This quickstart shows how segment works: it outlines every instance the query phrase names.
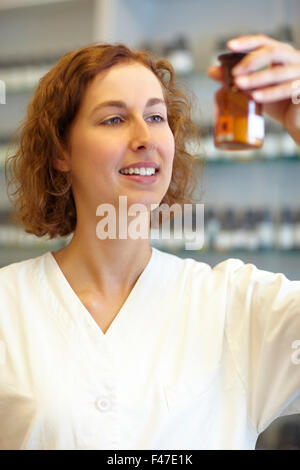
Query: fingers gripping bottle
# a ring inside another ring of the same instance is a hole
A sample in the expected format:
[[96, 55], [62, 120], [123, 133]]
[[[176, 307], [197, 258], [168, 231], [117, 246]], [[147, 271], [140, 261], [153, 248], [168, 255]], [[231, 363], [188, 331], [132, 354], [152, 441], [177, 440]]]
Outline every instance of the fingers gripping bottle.
[[247, 90], [242, 91], [235, 86], [231, 70], [247, 53], [234, 53], [230, 52], [221, 54], [217, 57], [224, 71], [224, 85], [215, 93], [214, 102], [214, 145], [218, 148], [226, 150], [242, 150], [253, 149], [262, 147], [265, 130], [262, 104], [255, 102]]

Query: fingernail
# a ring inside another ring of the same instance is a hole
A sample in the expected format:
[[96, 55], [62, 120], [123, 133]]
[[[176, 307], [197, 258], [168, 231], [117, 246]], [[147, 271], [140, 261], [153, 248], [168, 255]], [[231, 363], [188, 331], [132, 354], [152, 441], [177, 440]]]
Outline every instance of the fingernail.
[[229, 46], [234, 48], [239, 46], [239, 41], [237, 40], [229, 40], [228, 44]]
[[254, 100], [259, 100], [263, 98], [263, 94], [261, 92], [257, 91], [252, 93], [252, 98], [253, 96]]
[[239, 77], [235, 78], [235, 82], [239, 85], [244, 85], [248, 84], [248, 77], [244, 76]]
[[232, 68], [232, 74], [235, 75], [241, 72], [242, 72], [243, 68], [244, 67], [238, 66], [236, 66]]

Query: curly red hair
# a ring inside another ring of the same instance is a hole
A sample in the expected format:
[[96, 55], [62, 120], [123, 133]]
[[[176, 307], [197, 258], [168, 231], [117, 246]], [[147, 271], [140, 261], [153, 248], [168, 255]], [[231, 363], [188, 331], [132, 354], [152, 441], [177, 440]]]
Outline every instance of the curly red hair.
[[100, 72], [122, 62], [138, 62], [149, 68], [160, 81], [167, 107], [169, 125], [173, 133], [175, 142], [175, 151], [171, 181], [167, 192], [161, 202], [170, 205], [177, 203], [181, 205], [196, 202], [193, 195], [198, 184], [202, 166], [198, 158], [189, 153], [186, 144], [199, 140], [199, 129], [190, 116], [195, 96], [191, 90], [183, 90], [184, 84], [175, 78], [173, 66], [166, 59], [157, 57], [151, 52], [144, 50], [132, 50], [124, 44], [93, 43], [63, 55], [54, 67], [40, 79], [34, 94], [28, 105], [26, 116], [11, 138], [9, 146], [17, 144], [13, 154], [5, 160], [5, 174], [9, 187], [14, 184], [15, 190], [12, 195], [7, 194], [14, 208], [14, 220], [22, 225], [27, 233], [32, 233], [39, 237], [49, 234], [50, 239], [60, 236], [66, 236], [74, 232], [76, 224], [76, 209], [71, 187], [70, 172], [61, 172], [54, 167], [54, 157], [59, 157], [68, 147], [69, 130], [79, 108], [84, 93], [90, 81]]

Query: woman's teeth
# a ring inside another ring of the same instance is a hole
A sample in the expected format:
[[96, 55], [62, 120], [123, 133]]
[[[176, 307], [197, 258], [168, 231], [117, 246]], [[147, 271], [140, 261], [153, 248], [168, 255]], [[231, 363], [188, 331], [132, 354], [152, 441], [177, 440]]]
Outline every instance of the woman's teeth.
[[155, 168], [147, 168], [141, 167], [143, 168], [132, 168], [121, 170], [120, 169], [120, 173], [125, 174], [131, 174], [129, 175], [135, 174], [145, 176], [150, 176], [154, 174], [155, 172]]

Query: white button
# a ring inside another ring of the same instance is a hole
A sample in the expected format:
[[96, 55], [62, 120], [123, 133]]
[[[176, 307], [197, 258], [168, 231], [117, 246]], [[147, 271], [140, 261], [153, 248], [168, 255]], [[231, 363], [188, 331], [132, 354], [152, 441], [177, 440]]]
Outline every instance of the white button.
[[96, 402], [96, 404], [97, 408], [101, 411], [105, 411], [109, 409], [110, 405], [110, 401], [108, 399], [104, 398], [98, 398]]

